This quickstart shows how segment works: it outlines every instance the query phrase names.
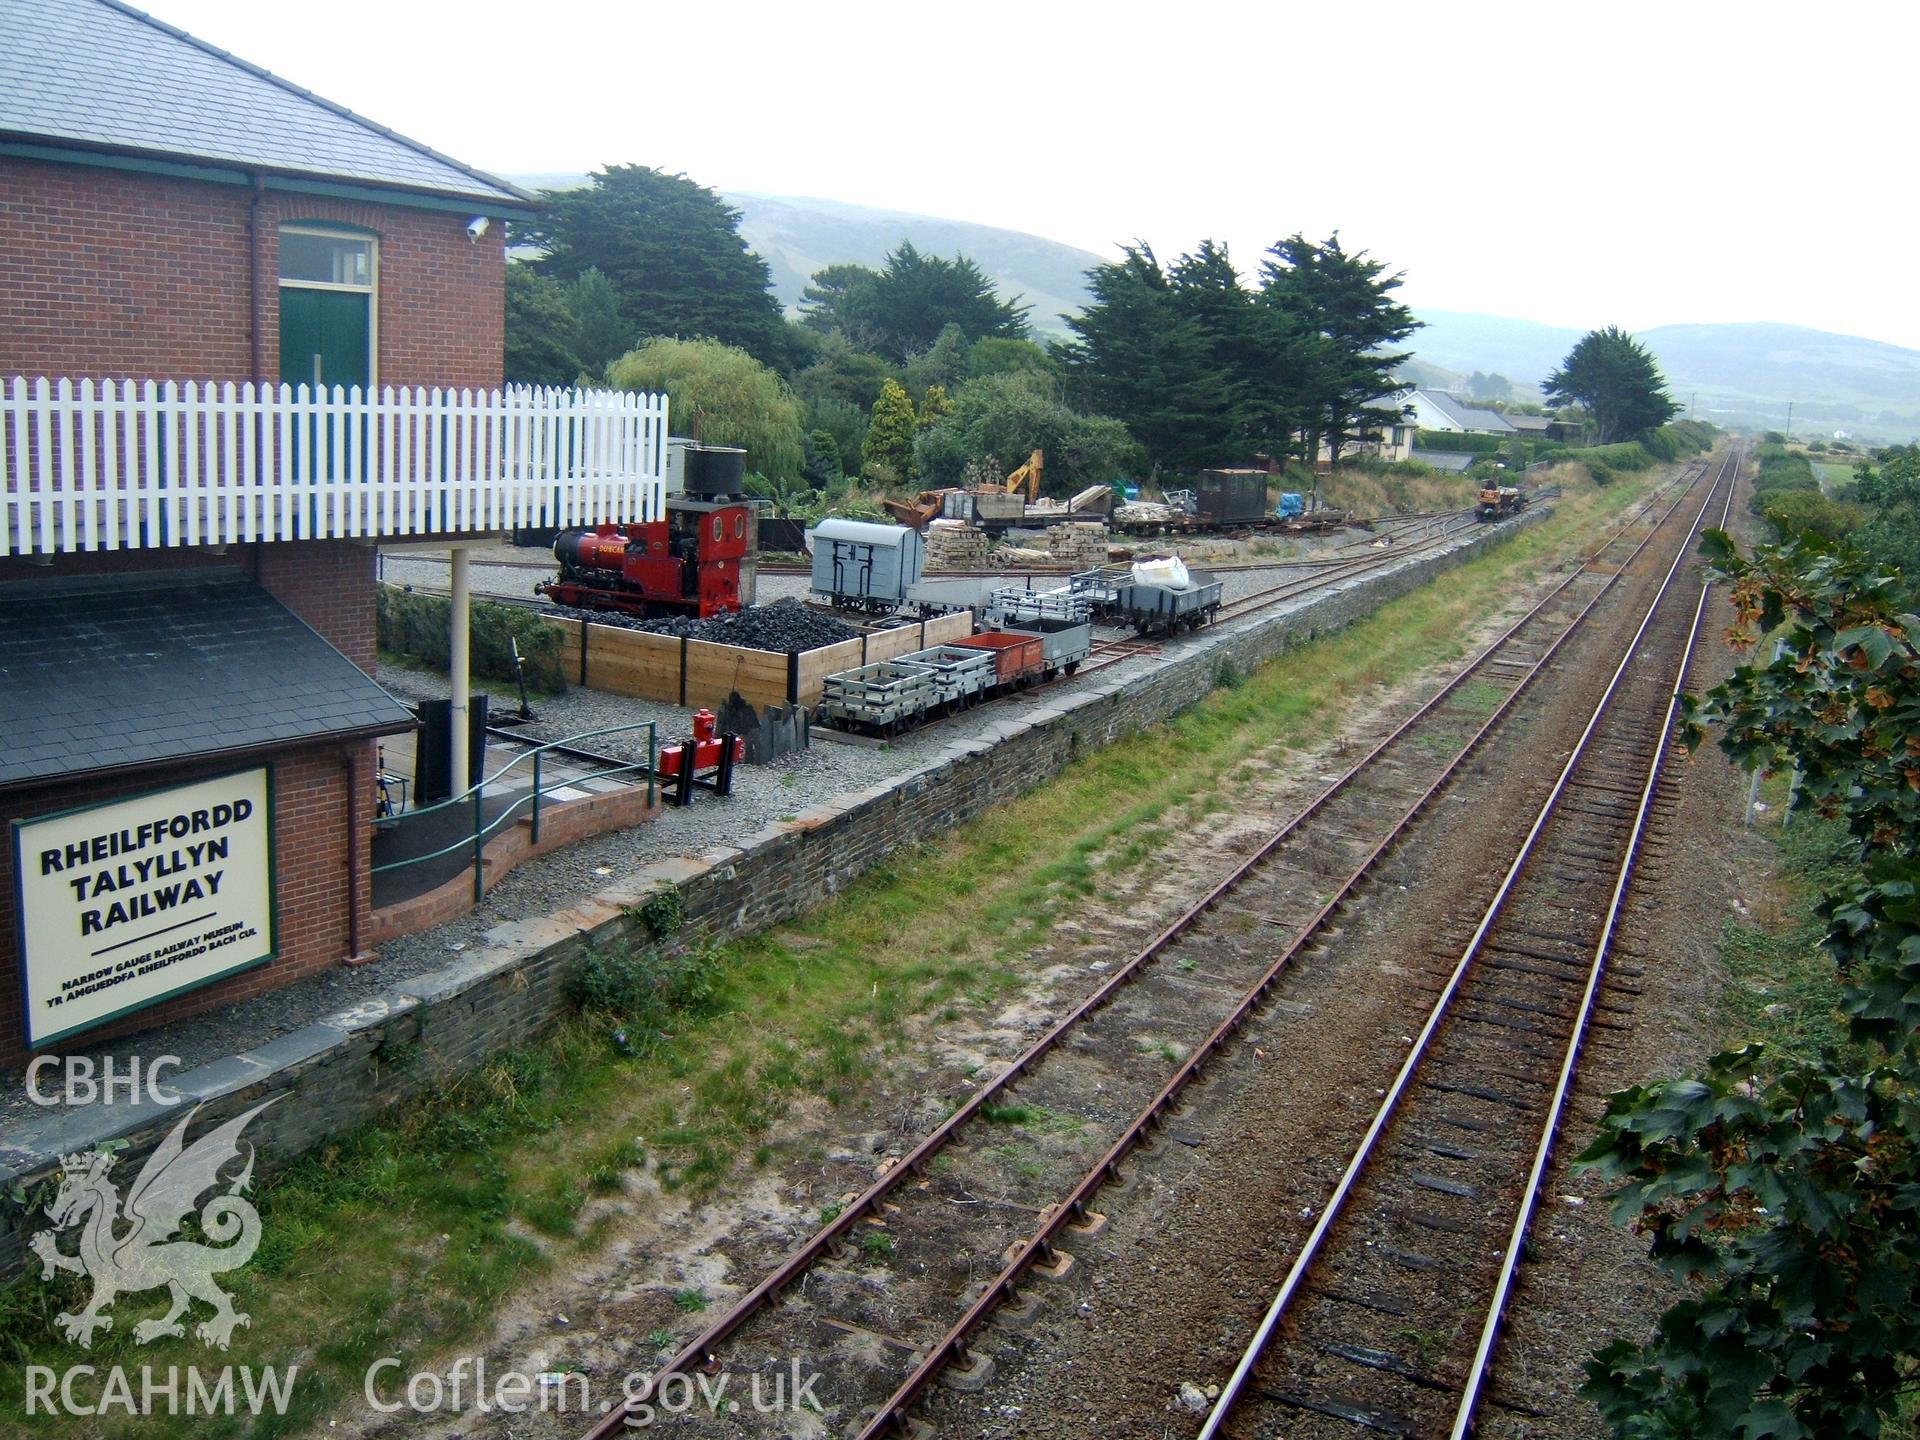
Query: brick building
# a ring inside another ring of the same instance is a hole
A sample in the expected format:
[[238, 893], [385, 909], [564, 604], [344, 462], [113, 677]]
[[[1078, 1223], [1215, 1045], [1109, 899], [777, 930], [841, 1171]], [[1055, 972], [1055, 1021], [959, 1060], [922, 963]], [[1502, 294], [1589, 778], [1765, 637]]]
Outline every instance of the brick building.
[[20, 971], [21, 984], [0, 987], [0, 1062], [83, 1033], [99, 1039], [362, 958], [376, 738], [414, 722], [373, 680], [375, 544], [384, 539], [452, 541], [543, 518], [638, 519], [657, 500], [664, 420], [629, 396], [502, 390], [504, 218], [528, 210], [531, 197], [112, 0], [0, 0], [0, 610], [0, 815], [11, 833], [0, 853], [0, 965]]

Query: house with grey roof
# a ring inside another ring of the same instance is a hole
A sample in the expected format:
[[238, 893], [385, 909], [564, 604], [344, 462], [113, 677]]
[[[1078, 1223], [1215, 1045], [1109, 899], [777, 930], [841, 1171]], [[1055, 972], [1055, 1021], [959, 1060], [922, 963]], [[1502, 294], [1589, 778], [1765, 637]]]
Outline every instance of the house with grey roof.
[[[1407, 409], [1408, 400], [1404, 392], [1372, 397], [1363, 406], [1364, 418], [1356, 417], [1355, 431], [1343, 447], [1341, 459], [1364, 457], [1388, 463], [1402, 462], [1411, 459], [1416, 426]], [[1315, 468], [1323, 473], [1331, 469], [1334, 462], [1331, 448], [1324, 436], [1319, 443]]]
[[1512, 429], [1519, 433], [1523, 438], [1543, 440], [1550, 439], [1555, 422], [1550, 416], [1510, 413], [1503, 416]]
[[[0, 854], [0, 964], [20, 981], [0, 988], [0, 1064], [82, 1034], [95, 1039], [369, 957], [370, 874], [379, 738], [416, 723], [375, 681], [376, 546], [412, 540], [454, 547], [454, 635], [465, 635], [465, 544], [518, 526], [644, 521], [662, 508], [666, 413], [662, 397], [503, 388], [504, 221], [537, 205], [530, 194], [114, 0], [0, 0], [0, 718], [0, 820], [12, 838]], [[451, 771], [468, 774], [464, 649], [456, 638]]]
[[1417, 427], [1421, 430], [1510, 436], [1516, 433], [1515, 427], [1500, 412], [1476, 407], [1446, 392], [1417, 388], [1408, 398]]

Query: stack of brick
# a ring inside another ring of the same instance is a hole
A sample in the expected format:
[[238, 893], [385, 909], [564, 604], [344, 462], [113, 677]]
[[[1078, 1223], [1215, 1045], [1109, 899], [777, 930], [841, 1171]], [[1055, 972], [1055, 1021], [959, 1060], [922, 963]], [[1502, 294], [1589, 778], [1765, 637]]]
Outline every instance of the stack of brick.
[[1105, 564], [1108, 558], [1109, 539], [1106, 526], [1096, 523], [1070, 522], [1050, 526], [1047, 531], [1048, 549], [1053, 558], [1077, 569], [1089, 568]]
[[987, 565], [989, 545], [985, 531], [956, 520], [934, 520], [928, 527], [924, 565], [927, 570], [961, 570], [982, 569]]

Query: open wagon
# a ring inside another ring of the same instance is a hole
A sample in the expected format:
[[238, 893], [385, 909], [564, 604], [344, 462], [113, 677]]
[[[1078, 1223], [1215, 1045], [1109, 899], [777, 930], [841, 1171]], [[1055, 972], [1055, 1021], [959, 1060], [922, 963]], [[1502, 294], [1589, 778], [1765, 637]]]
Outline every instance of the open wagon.
[[1113, 611], [1119, 622], [1132, 625], [1140, 635], [1170, 636], [1182, 630], [1195, 630], [1212, 621], [1220, 606], [1223, 587], [1221, 582], [1197, 581], [1185, 587], [1128, 580], [1116, 586]]
[[1001, 630], [984, 632], [952, 642], [953, 646], [984, 651], [994, 657], [996, 684], [1008, 688], [1022, 687], [1039, 680], [1045, 668], [1044, 642], [1037, 636]]
[[1014, 614], [1002, 616], [1000, 627], [1005, 632], [1033, 636], [1041, 642], [1044, 673], [1049, 678], [1060, 673], [1073, 674], [1092, 649], [1092, 628], [1084, 615], [1074, 619], [1055, 614]]

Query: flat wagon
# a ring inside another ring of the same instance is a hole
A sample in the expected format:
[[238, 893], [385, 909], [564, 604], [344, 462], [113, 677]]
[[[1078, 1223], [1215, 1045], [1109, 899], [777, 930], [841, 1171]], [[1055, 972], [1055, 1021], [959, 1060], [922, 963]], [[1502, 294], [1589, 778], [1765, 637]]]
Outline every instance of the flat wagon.
[[824, 677], [816, 715], [829, 724], [879, 734], [895, 734], [925, 719], [964, 708], [997, 686], [994, 655], [989, 651], [941, 646]]

